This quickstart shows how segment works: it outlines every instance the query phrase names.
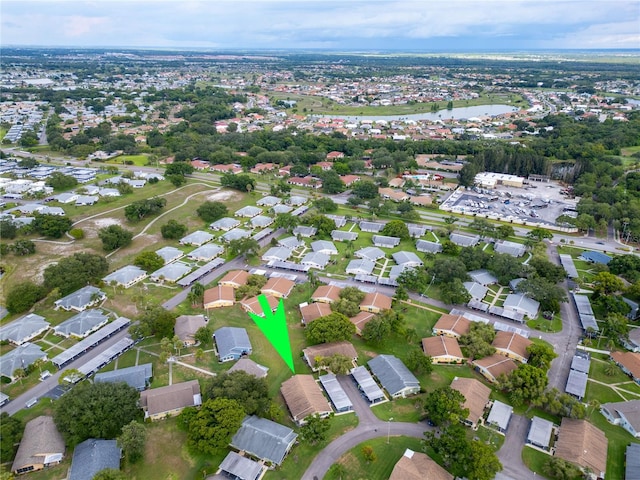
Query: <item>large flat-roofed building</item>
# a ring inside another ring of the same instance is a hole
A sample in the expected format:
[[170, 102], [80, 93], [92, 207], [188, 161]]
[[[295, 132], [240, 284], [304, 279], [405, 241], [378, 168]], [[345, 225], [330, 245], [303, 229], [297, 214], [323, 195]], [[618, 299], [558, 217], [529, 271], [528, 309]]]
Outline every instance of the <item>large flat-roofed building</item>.
[[506, 186], [522, 188], [524, 185], [525, 178], [519, 176], [501, 173], [489, 172], [482, 172], [477, 174], [474, 179], [475, 184], [483, 188], [495, 188], [498, 186]]

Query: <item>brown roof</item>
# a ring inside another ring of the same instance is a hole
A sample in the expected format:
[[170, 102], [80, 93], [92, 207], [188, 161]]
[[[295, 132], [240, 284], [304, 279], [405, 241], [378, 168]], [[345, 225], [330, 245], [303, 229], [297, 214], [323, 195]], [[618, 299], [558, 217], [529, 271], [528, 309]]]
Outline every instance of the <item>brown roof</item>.
[[471, 321], [461, 315], [443, 314], [436, 323], [433, 328], [435, 330], [445, 330], [450, 331], [460, 336], [465, 335], [469, 332], [470, 328]]
[[295, 282], [292, 281], [283, 277], [271, 277], [264, 286], [261, 291], [264, 293], [266, 291], [271, 291], [279, 293], [282, 296], [287, 296], [293, 288], [295, 286]]
[[331, 342], [308, 347], [303, 349], [303, 353], [309, 365], [314, 369], [317, 357], [330, 357], [336, 354], [343, 355], [353, 359], [357, 359], [358, 355], [355, 349], [351, 343], [346, 341], [340, 341], [338, 342]]
[[433, 202], [432, 197], [429, 195], [421, 195], [419, 196], [413, 196], [409, 198], [410, 203], [418, 205], [431, 205]]
[[372, 306], [377, 308], [381, 310], [386, 310], [391, 308], [392, 298], [378, 292], [374, 292], [366, 294], [360, 305], [362, 307], [367, 307]]
[[44, 464], [45, 456], [52, 454], [64, 454], [65, 450], [65, 443], [63, 437], [57, 429], [52, 416], [38, 416], [26, 424], [23, 435], [12, 466], [12, 471], [32, 465], [40, 465]]
[[175, 335], [179, 337], [183, 341], [193, 338], [198, 329], [207, 325], [207, 323], [203, 315], [183, 315], [178, 317], [177, 317], [174, 329]]
[[558, 439], [555, 445], [556, 449], [556, 455], [568, 461], [590, 469], [599, 476], [606, 471], [608, 441], [604, 433], [599, 429], [585, 420], [571, 419], [564, 417], [559, 430]]
[[241, 358], [226, 372], [229, 373], [240, 370], [245, 372], [258, 378], [262, 378], [266, 377], [268, 372], [268, 368], [259, 364], [248, 358]]
[[229, 286], [219, 285], [212, 288], [208, 289], [204, 292], [204, 301], [205, 309], [207, 304], [213, 303], [219, 301], [230, 301], [235, 302], [235, 295], [233, 287]]
[[307, 324], [321, 317], [326, 316], [332, 313], [330, 305], [326, 303], [313, 303], [300, 308], [300, 310], [302, 317], [304, 323]]
[[451, 388], [457, 390], [465, 397], [464, 408], [469, 408], [469, 416], [466, 418], [475, 425], [483, 415], [485, 407], [489, 400], [491, 389], [476, 379], [472, 378], [467, 378], [455, 377], [451, 384]]
[[281, 384], [281, 392], [294, 420], [300, 421], [309, 416], [317, 413], [321, 414], [332, 411], [331, 407], [321, 391], [320, 387], [315, 381], [313, 375], [295, 375]]
[[496, 379], [502, 374], [508, 374], [517, 368], [517, 364], [511, 359], [496, 353], [492, 355], [481, 359], [475, 360], [472, 363], [488, 371]]
[[339, 299], [339, 295], [342, 289], [339, 287], [331, 285], [323, 285], [318, 287], [311, 297], [312, 301], [317, 301], [325, 299], [330, 300], [330, 302], [336, 301]]
[[513, 332], [500, 331], [496, 333], [492, 346], [497, 349], [501, 349], [512, 353], [522, 357], [528, 360], [529, 354], [526, 348], [533, 343], [525, 337]]
[[375, 314], [370, 312], [359, 312], [358, 314], [350, 318], [350, 321], [355, 325], [357, 330], [361, 331], [368, 322], [375, 317]]
[[632, 352], [621, 352], [617, 351], [610, 354], [611, 358], [617, 363], [621, 365], [626, 369], [632, 374], [634, 378], [640, 378], [640, 354]]
[[454, 356], [460, 358], [464, 358], [456, 338], [441, 336], [437, 336], [433, 337], [422, 338], [422, 344], [425, 354], [431, 357], [448, 356]]
[[404, 454], [396, 464], [388, 480], [453, 480], [454, 477], [424, 453], [414, 452], [408, 448]]
[[155, 415], [173, 410], [190, 406], [195, 406], [194, 396], [200, 394], [200, 387], [197, 379], [185, 382], [179, 383], [168, 386], [151, 389], [141, 392], [140, 397], [140, 403], [143, 408], [146, 407], [149, 416]]
[[229, 271], [219, 282], [220, 284], [227, 283], [232, 283], [238, 286], [242, 286], [246, 284], [250, 274], [243, 270], [236, 270], [234, 271]]
[[[249, 298], [243, 299], [240, 303], [244, 309], [260, 316], [264, 316], [262, 309], [257, 296]], [[272, 311], [275, 311], [278, 307], [279, 303], [279, 299], [271, 295], [265, 295], [266, 298]]]

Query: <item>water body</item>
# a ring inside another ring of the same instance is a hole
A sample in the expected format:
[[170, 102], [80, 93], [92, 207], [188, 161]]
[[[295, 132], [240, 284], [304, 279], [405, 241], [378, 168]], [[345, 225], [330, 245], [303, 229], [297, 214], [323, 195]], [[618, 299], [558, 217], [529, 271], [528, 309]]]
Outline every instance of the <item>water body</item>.
[[377, 120], [393, 121], [404, 120], [428, 120], [432, 121], [443, 120], [453, 120], [465, 119], [484, 116], [495, 116], [507, 113], [519, 111], [520, 108], [504, 104], [493, 104], [491, 105], [485, 105], [454, 108], [450, 110], [444, 109], [436, 112], [402, 115], [385, 115], [377, 116], [363, 115], [359, 116], [337, 115], [317, 115], [317, 117], [324, 118], [339, 118], [348, 121]]

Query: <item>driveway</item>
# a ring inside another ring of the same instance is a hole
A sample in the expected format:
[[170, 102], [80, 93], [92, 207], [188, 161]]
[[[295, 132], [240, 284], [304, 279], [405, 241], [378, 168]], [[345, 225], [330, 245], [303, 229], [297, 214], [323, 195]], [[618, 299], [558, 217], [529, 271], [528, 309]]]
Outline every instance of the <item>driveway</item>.
[[339, 382], [354, 405], [354, 410], [359, 420], [359, 425], [354, 429], [337, 438], [321, 451], [315, 458], [303, 476], [301, 480], [319, 480], [323, 478], [331, 466], [344, 454], [357, 445], [368, 440], [388, 436], [406, 436], [418, 438], [423, 438], [425, 431], [433, 429], [424, 423], [384, 422], [376, 417], [371, 410], [368, 403], [362, 396], [349, 375], [338, 376]]
[[503, 471], [500, 473], [508, 478], [522, 480], [532, 480], [536, 479], [536, 475], [523, 463], [521, 455], [526, 440], [526, 436], [529, 428], [529, 421], [526, 417], [513, 414], [506, 434], [504, 443], [498, 453], [498, 457], [503, 466]]

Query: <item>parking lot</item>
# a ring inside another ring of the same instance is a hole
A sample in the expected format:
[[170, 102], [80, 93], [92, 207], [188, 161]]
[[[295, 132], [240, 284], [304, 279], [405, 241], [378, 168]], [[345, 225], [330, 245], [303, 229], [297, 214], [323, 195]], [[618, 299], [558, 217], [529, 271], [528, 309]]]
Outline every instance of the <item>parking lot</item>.
[[522, 188], [503, 186], [498, 186], [494, 189], [486, 189], [475, 187], [473, 189], [461, 187], [444, 202], [441, 208], [457, 213], [481, 216], [520, 223], [537, 223], [543, 225], [555, 225], [556, 218], [564, 214], [574, 216], [577, 203], [577, 199], [570, 199], [567, 195], [562, 193], [565, 188], [556, 182], [533, 182]]

